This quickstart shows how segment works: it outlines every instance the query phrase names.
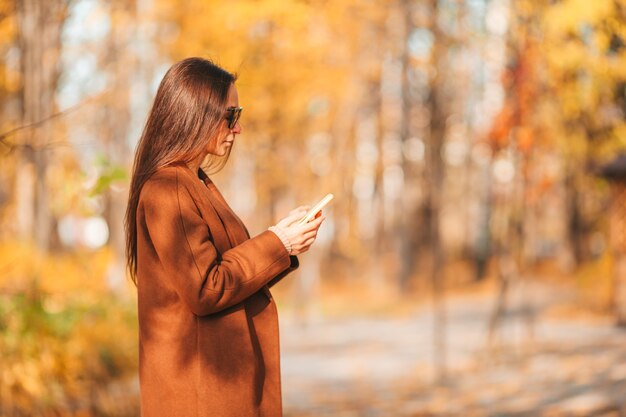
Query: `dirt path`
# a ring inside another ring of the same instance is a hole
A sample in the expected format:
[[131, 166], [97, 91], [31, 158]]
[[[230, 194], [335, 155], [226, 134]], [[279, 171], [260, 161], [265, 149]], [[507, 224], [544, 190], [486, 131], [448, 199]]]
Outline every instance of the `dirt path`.
[[[281, 315], [282, 368], [285, 417], [324, 416], [348, 417], [459, 416], [626, 416], [626, 333], [614, 327], [608, 319], [583, 320], [561, 314], [558, 319], [549, 313], [554, 306], [572, 296], [556, 288], [535, 284], [525, 295], [514, 300], [500, 333], [500, 341], [495, 349], [486, 349], [486, 323], [494, 299], [488, 294], [456, 297], [448, 303], [447, 359], [448, 377], [444, 384], [436, 384], [432, 345], [432, 314], [426, 305], [403, 317], [368, 318], [321, 318], [304, 325], [289, 314]], [[536, 314], [530, 334], [521, 299], [533, 299], [532, 307]]]

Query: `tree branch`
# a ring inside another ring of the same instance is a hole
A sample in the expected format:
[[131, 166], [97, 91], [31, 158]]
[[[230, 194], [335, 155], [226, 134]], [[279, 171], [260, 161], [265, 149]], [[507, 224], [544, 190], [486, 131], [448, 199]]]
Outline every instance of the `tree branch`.
[[33, 150], [37, 150], [63, 143], [64, 142], [53, 142], [36, 147], [31, 144], [27, 144], [13, 143], [7, 140], [7, 138], [23, 130], [34, 128], [41, 126], [52, 120], [66, 116], [78, 110], [84, 106], [94, 101], [103, 97], [107, 92], [106, 91], [90, 97], [73, 106], [58, 112], [52, 114], [44, 118], [34, 122], [18, 126], [5, 132], [0, 134], [0, 144], [4, 145], [8, 149], [8, 153], [12, 153], [16, 148], [29, 148]]

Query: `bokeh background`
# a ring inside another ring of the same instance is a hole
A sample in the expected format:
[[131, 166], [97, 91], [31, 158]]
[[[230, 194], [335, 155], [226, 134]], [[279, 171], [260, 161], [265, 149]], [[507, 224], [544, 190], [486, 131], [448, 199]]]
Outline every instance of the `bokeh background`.
[[626, 0], [0, 0], [0, 416], [138, 416], [136, 293], [125, 272], [123, 221], [134, 149], [160, 79], [171, 64], [187, 56], [204, 56], [237, 73], [243, 128], [226, 168], [212, 177], [253, 234], [260, 233], [297, 205], [314, 203], [328, 192], [336, 194], [317, 242], [301, 259], [301, 268], [275, 289], [280, 312], [285, 416], [620, 416], [626, 413], [626, 217], [626, 156]]

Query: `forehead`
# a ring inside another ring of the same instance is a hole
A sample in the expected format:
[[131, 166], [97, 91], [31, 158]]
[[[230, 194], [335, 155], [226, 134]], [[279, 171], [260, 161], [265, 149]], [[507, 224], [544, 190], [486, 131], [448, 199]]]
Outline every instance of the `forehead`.
[[231, 84], [229, 88], [227, 102], [229, 107], [232, 106], [238, 107], [239, 106], [239, 102], [237, 89], [235, 85]]

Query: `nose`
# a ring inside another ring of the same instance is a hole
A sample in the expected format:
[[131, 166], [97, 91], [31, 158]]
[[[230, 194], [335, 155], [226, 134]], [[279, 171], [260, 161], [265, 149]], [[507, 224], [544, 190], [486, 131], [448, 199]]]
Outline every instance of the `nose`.
[[231, 130], [231, 133], [238, 134], [240, 134], [242, 131], [242, 127], [239, 121], [237, 121], [235, 125]]

